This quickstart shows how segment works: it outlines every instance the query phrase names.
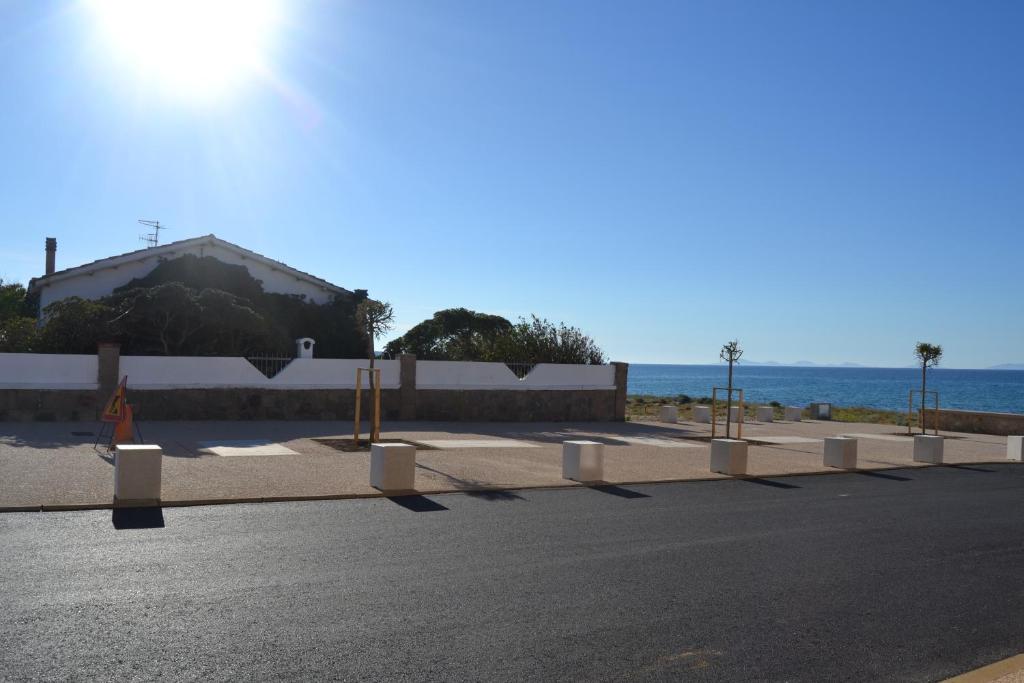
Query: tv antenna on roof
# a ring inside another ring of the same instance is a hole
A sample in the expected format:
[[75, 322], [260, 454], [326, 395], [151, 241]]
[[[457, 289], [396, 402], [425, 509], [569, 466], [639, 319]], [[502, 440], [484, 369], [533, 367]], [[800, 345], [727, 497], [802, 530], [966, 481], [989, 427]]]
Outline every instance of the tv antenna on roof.
[[152, 228], [154, 232], [139, 236], [139, 238], [147, 244], [147, 248], [157, 247], [159, 243], [159, 234], [161, 229], [167, 229], [166, 227], [161, 225], [159, 221], [155, 220], [149, 220], [139, 219], [138, 223]]

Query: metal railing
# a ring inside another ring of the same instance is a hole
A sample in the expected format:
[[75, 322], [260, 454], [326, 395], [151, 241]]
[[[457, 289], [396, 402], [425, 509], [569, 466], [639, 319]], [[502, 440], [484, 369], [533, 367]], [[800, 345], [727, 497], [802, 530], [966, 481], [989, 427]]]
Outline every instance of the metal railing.
[[294, 359], [290, 357], [268, 356], [250, 356], [245, 359], [269, 379], [271, 379], [282, 371]]
[[533, 370], [537, 363], [525, 362], [506, 362], [505, 365], [521, 380], [525, 379], [529, 373]]

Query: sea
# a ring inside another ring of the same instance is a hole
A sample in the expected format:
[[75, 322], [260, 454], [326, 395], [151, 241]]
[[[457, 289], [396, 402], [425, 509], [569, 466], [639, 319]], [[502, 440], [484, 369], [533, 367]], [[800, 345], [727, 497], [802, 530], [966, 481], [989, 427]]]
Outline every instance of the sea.
[[[743, 388], [745, 401], [761, 403], [776, 401], [784, 405], [805, 405], [812, 402], [826, 402], [845, 407], [861, 406], [878, 409], [907, 411], [909, 389], [920, 389], [921, 370], [911, 368], [821, 367], [741, 365], [734, 367], [734, 387]], [[1017, 413], [1024, 413], [1024, 370], [966, 370], [940, 368], [929, 369], [927, 389], [939, 391], [940, 408]], [[685, 395], [695, 399], [711, 395], [712, 387], [726, 387], [727, 365], [672, 365], [630, 364], [628, 372], [628, 394], [673, 397]], [[929, 396], [929, 407], [933, 399]]]

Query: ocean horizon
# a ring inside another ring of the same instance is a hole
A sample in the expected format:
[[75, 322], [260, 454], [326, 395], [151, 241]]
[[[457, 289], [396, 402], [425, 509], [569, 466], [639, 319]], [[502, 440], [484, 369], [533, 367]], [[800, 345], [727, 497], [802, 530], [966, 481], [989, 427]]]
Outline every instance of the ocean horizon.
[[[877, 409], [907, 411], [908, 390], [920, 388], [921, 368], [883, 368], [840, 366], [802, 366], [738, 364], [734, 369], [734, 387], [744, 389], [745, 401], [760, 403], [776, 401], [784, 405], [806, 405], [812, 402], [826, 402], [845, 407], [860, 406]], [[940, 408], [1017, 413], [1024, 413], [1024, 372], [1017, 370], [983, 369], [957, 369], [940, 367], [928, 370], [928, 391], [939, 391]], [[725, 364], [688, 365], [630, 364], [627, 394], [672, 397], [687, 395], [694, 399], [711, 395], [712, 387], [726, 386], [728, 369]]]

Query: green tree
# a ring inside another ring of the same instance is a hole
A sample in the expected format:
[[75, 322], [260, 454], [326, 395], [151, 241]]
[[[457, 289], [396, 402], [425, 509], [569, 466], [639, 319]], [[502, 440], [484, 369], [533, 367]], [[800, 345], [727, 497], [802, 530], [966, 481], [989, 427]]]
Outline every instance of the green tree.
[[30, 353], [38, 350], [38, 331], [35, 318], [27, 317], [11, 317], [0, 321], [0, 352], [15, 353]]
[[197, 292], [180, 283], [172, 282], [151, 287], [130, 290], [105, 300], [112, 303], [119, 312], [115, 322], [126, 353], [144, 355], [211, 355], [244, 356], [262, 352], [286, 354], [291, 347], [286, 335], [253, 309], [249, 301], [224, 291], [208, 288]]
[[464, 361], [480, 360], [493, 356], [495, 340], [499, 335], [508, 331], [512, 326], [508, 320], [500, 316], [481, 313], [464, 308], [454, 308], [438, 311], [430, 318], [413, 327], [404, 335], [388, 343], [386, 350], [392, 357], [402, 353], [411, 353], [424, 360], [451, 360]]
[[173, 282], [152, 287], [140, 288], [125, 291], [115, 298], [103, 300], [114, 304], [119, 315], [113, 321], [123, 340], [122, 351], [132, 355], [187, 355], [194, 350], [193, 339], [202, 328], [202, 319], [196, 293], [182, 284]]
[[292, 343], [283, 329], [274, 325], [255, 310], [247, 300], [219, 290], [205, 288], [197, 297], [201, 327], [197, 347], [193, 352], [204, 355], [250, 356], [265, 353], [287, 354], [291, 351]]
[[35, 318], [29, 314], [29, 301], [24, 287], [17, 283], [6, 283], [0, 278], [0, 352], [19, 353], [31, 352], [35, 351], [38, 344], [38, 332]]
[[0, 322], [19, 317], [27, 317], [25, 310], [26, 294], [26, 290], [21, 284], [15, 283], [6, 283], [0, 278]]
[[522, 319], [497, 337], [492, 360], [507, 362], [585, 364], [603, 364], [606, 360], [603, 352], [594, 340], [577, 328], [561, 323], [556, 324], [532, 314], [530, 321]]
[[[927, 373], [928, 368], [938, 366], [940, 360], [943, 354], [943, 349], [940, 345], [923, 342], [918, 342], [915, 347], [915, 355], [921, 365], [922, 371], [921, 399], [920, 420], [921, 433], [925, 434], [925, 405]], [[938, 414], [934, 417], [938, 420]]]
[[106, 302], [88, 300], [77, 297], [70, 297], [50, 304], [42, 311], [44, 324], [39, 333], [38, 350], [48, 353], [87, 354], [96, 354], [97, 342], [117, 338], [119, 330], [116, 320], [118, 312]]

